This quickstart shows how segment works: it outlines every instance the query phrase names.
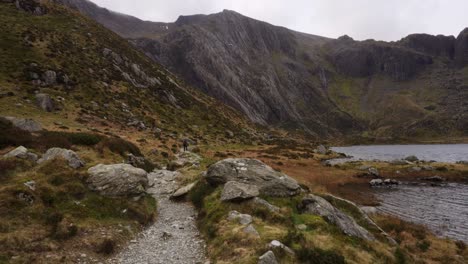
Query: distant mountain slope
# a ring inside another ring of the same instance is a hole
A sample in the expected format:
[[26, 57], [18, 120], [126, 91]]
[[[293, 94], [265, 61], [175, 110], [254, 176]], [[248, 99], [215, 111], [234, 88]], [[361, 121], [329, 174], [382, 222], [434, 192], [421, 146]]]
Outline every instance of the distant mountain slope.
[[[468, 131], [468, 90], [468, 28], [457, 37], [433, 36], [422, 34], [411, 35], [397, 42], [357, 41], [345, 36], [335, 40], [297, 32], [258, 21], [227, 10], [217, 14], [209, 15], [181, 16], [174, 24], [153, 24], [132, 18], [130, 24], [128, 16], [112, 13], [107, 20], [95, 15], [103, 10], [95, 7], [91, 11], [80, 6], [85, 0], [68, 0], [77, 9], [112, 29], [117, 24], [124, 29], [113, 30], [128, 38], [150, 57], [164, 65], [204, 92], [240, 110], [257, 123], [274, 125], [292, 129], [303, 129], [317, 135], [331, 134], [335, 135], [368, 132], [364, 135], [383, 137], [427, 137], [467, 135]], [[144, 23], [140, 32], [130, 34], [132, 28]]]
[[[90, 19], [83, 16], [51, 1], [42, 1], [42, 5], [32, 0], [23, 0], [21, 8], [26, 11], [17, 10], [14, 3], [1, 3], [0, 74], [0, 116], [6, 115], [35, 118], [48, 124], [53, 120], [58, 119], [71, 124], [83, 124], [91, 128], [95, 126], [106, 127], [117, 127], [124, 131], [135, 129], [145, 131], [148, 136], [175, 139], [187, 134], [195, 139], [204, 140], [215, 139], [219, 136], [224, 137], [226, 129], [235, 132], [239, 140], [250, 128], [249, 122], [239, 113], [187, 85], [160, 65], [154, 62], [132, 46], [128, 41]], [[36, 106], [39, 99], [38, 94], [45, 94], [47, 103], [43, 110]], [[39, 15], [38, 10], [45, 13]]]

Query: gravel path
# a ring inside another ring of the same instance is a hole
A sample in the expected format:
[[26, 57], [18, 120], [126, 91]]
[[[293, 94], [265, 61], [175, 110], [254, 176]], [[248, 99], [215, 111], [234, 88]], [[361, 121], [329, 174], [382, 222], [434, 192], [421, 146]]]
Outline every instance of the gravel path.
[[205, 263], [205, 243], [201, 237], [196, 226], [196, 211], [190, 203], [170, 201], [169, 196], [177, 187], [176, 178], [181, 175], [176, 172], [160, 171], [149, 175], [150, 184], [155, 184], [149, 191], [158, 201], [158, 214], [156, 222], [146, 230], [122, 252], [109, 262], [111, 263], [134, 264], [186, 264]]

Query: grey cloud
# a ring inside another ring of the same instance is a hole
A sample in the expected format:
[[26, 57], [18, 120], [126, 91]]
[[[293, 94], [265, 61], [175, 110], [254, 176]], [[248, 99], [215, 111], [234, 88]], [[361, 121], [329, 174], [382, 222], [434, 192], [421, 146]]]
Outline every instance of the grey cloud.
[[422, 33], [452, 35], [457, 35], [463, 28], [468, 27], [468, 17], [465, 12], [468, 8], [468, 1], [464, 0], [356, 0], [132, 0], [91, 0], [97, 4], [116, 11], [138, 17], [142, 19], [160, 22], [171, 22], [176, 20], [179, 15], [204, 14], [216, 13], [226, 9], [231, 9], [250, 17], [299, 31], [329, 37], [337, 37], [347, 34], [357, 39], [397, 40], [411, 33]]

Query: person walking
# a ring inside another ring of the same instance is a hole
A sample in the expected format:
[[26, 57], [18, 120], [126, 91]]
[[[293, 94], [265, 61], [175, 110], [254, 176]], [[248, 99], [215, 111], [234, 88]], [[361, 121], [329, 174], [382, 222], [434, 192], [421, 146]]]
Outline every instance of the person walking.
[[183, 141], [183, 146], [184, 152], [188, 151], [189, 141], [186, 137]]

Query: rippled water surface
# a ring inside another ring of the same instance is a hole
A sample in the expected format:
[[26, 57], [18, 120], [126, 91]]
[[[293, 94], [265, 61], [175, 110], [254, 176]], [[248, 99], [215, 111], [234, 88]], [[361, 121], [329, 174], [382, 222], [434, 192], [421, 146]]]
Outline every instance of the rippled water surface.
[[350, 160], [373, 160], [390, 161], [398, 159], [403, 159], [408, 156], [413, 155], [417, 156], [419, 159], [428, 161], [433, 160], [440, 162], [454, 163], [458, 161], [464, 161], [468, 160], [468, 144], [441, 144], [437, 145], [378, 145], [362, 146], [340, 147], [333, 147], [332, 150], [343, 153], [354, 157]]
[[414, 186], [402, 185], [395, 189], [381, 189], [375, 190], [377, 198], [382, 202], [378, 209], [382, 212], [397, 216], [402, 219], [416, 223], [423, 224], [429, 228], [436, 234], [440, 236], [447, 237], [468, 242], [468, 185], [451, 183], [443, 187]]

